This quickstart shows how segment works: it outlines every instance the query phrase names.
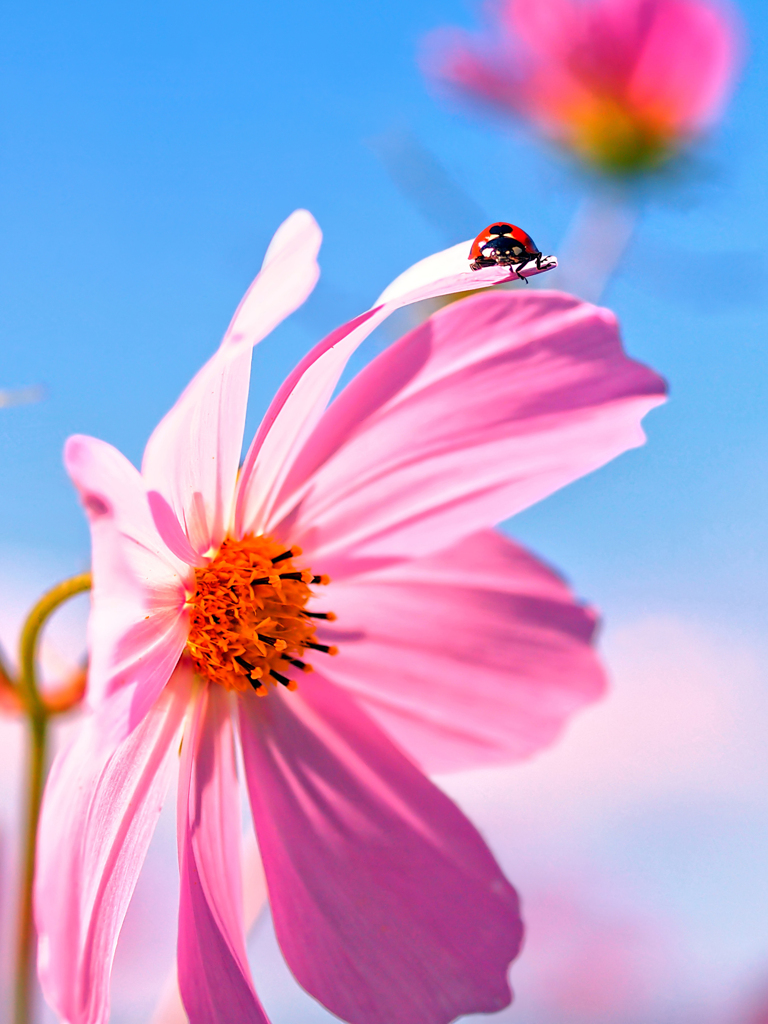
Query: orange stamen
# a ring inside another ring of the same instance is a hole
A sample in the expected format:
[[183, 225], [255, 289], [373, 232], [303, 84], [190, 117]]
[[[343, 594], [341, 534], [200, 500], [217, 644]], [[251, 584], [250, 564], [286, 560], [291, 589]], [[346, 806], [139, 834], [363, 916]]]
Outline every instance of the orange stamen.
[[189, 598], [190, 626], [187, 647], [199, 675], [228, 689], [244, 692], [253, 687], [260, 696], [266, 696], [270, 687], [279, 684], [294, 691], [298, 684], [286, 674], [292, 667], [308, 673], [313, 669], [301, 659], [308, 648], [335, 655], [338, 649], [317, 643], [313, 618], [335, 620], [333, 613], [309, 613], [304, 608], [313, 595], [310, 585], [330, 582], [327, 576], [315, 576], [311, 570], [294, 566], [293, 559], [302, 554], [298, 545], [286, 550], [284, 544], [269, 537], [248, 535], [241, 540], [226, 539], [217, 554], [207, 566], [195, 570], [195, 593]]

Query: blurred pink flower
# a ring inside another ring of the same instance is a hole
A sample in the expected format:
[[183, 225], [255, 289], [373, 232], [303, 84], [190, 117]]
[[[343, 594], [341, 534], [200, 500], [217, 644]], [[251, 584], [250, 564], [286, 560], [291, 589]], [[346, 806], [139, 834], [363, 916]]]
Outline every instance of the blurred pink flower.
[[768, 1001], [763, 985], [756, 990], [744, 978], [754, 971], [754, 963], [736, 979], [723, 964], [717, 984], [707, 992], [700, 977], [689, 975], [691, 952], [684, 927], [672, 908], [665, 915], [643, 903], [624, 878], [620, 883], [602, 868], [592, 876], [560, 871], [549, 864], [537, 880], [528, 878], [525, 893], [526, 944], [518, 969], [517, 986], [520, 1018], [543, 1024], [648, 1024], [675, 1019], [698, 1024], [768, 1024]]
[[518, 988], [529, 1015], [541, 1021], [566, 1021], [570, 1024], [620, 1024], [631, 1020], [651, 1021], [658, 1006], [654, 999], [655, 992], [669, 990], [674, 981], [673, 954], [675, 950], [667, 921], [658, 920], [636, 907], [623, 905], [603, 876], [591, 882], [549, 871], [538, 885], [530, 880], [526, 888], [526, 953], [522, 960]]
[[[516, 895], [473, 826], [407, 755], [429, 769], [514, 759], [550, 742], [571, 712], [602, 694], [604, 677], [590, 645], [595, 620], [553, 572], [488, 527], [644, 440], [639, 419], [663, 399], [663, 381], [624, 355], [612, 314], [558, 293], [484, 293], [443, 309], [374, 360], [328, 407], [351, 351], [395, 308], [433, 296], [481, 288], [509, 278], [507, 268], [468, 271], [467, 243], [424, 260], [392, 283], [374, 307], [330, 334], [297, 366], [280, 389], [239, 469], [253, 346], [305, 300], [316, 280], [320, 232], [310, 214], [300, 210], [281, 226], [219, 349], [152, 434], [140, 473], [113, 447], [89, 437], [73, 437], [65, 458], [90, 519], [94, 547], [89, 690], [95, 713], [50, 770], [39, 836], [36, 902], [40, 976], [47, 999], [70, 1024], [105, 1024], [109, 1011], [109, 979], [117, 937], [165, 794], [183, 727], [178, 808], [180, 887], [178, 968], [181, 993], [192, 1024], [265, 1021], [246, 960], [240, 877], [240, 817], [235, 754], [237, 736], [278, 939], [290, 968], [305, 989], [342, 1018], [360, 1024], [443, 1024], [463, 1013], [498, 1010], [511, 999], [506, 974], [522, 937]], [[309, 678], [300, 671], [311, 653], [326, 663]], [[327, 582], [316, 569], [335, 577], [321, 599], [310, 588]]]
[[428, 76], [456, 92], [532, 122], [542, 133], [575, 152], [580, 158], [606, 172], [620, 175], [655, 168], [673, 155], [716, 120], [730, 91], [738, 62], [739, 34], [734, 13], [707, 0], [506, 0], [491, 8], [492, 31], [479, 37], [457, 30], [442, 30], [429, 37], [424, 66]]
[[754, 1000], [752, 1005], [747, 1012], [747, 1016], [745, 1020], [745, 1024], [768, 1024], [768, 993], [763, 992], [760, 997]]

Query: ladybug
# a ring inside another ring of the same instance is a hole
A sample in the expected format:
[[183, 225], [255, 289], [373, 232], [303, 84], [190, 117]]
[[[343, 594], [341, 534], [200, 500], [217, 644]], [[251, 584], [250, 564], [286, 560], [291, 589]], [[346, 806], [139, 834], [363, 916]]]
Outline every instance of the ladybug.
[[468, 258], [472, 271], [496, 265], [516, 267], [517, 278], [523, 279], [519, 269], [532, 261], [536, 262], [537, 269], [541, 269], [542, 254], [531, 237], [521, 227], [505, 222], [498, 222], [490, 225], [480, 232], [472, 244]]

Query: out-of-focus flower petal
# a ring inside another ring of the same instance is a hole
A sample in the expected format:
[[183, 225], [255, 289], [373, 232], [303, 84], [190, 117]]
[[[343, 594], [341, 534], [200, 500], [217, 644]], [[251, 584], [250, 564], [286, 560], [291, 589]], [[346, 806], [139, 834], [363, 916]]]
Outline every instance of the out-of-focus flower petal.
[[678, 131], [690, 133], [704, 129], [720, 115], [731, 88], [739, 49], [737, 30], [731, 18], [724, 16], [723, 10], [694, 0], [667, 1], [657, 5], [651, 25], [640, 46], [636, 63], [629, 78], [627, 91], [630, 102], [639, 108], [654, 112]]
[[45, 996], [68, 1024], [106, 1024], [109, 1016], [109, 980], [118, 935], [173, 772], [174, 755], [189, 696], [189, 674], [181, 670], [130, 736], [114, 747], [108, 741], [114, 730], [111, 718], [122, 719], [125, 694], [117, 693], [99, 708], [55, 761], [46, 786], [38, 840], [35, 903], [39, 942], [38, 971]]
[[307, 210], [294, 213], [278, 230], [260, 271], [240, 305], [217, 352], [193, 379], [175, 405], [153, 432], [145, 452], [142, 470], [148, 490], [161, 494], [175, 514], [194, 551], [201, 557], [221, 543], [230, 523], [242, 443], [249, 384], [252, 348], [309, 297], [319, 274], [316, 258], [322, 236], [318, 226]]
[[372, 361], [332, 404], [295, 464], [281, 507], [294, 538], [318, 567], [338, 579], [367, 563], [424, 555], [451, 545], [461, 537], [501, 521], [643, 441], [641, 416], [664, 400], [665, 384], [655, 373], [624, 355], [614, 314], [563, 294], [497, 292], [469, 298], [444, 308]]
[[426, 75], [452, 90], [532, 122], [547, 135], [568, 146], [588, 162], [609, 173], [628, 174], [650, 169], [666, 160], [718, 117], [729, 93], [738, 67], [741, 32], [731, 7], [702, 0], [550, 0], [546, 3], [509, 0], [497, 7], [490, 33], [475, 37], [466, 32], [442, 30], [428, 37], [424, 58]]
[[341, 653], [323, 666], [323, 673], [355, 694], [362, 705], [427, 772], [451, 771], [523, 759], [554, 740], [574, 712], [603, 695], [605, 674], [590, 643], [595, 625], [595, 614], [577, 603], [564, 581], [527, 551], [491, 529], [467, 538], [446, 551], [331, 585], [322, 601], [338, 615], [338, 621], [320, 629], [322, 641], [338, 645]]
[[498, 1011], [510, 1001], [506, 970], [519, 948], [522, 929], [515, 895], [477, 832], [455, 805], [417, 770], [345, 692], [314, 674], [293, 694], [260, 700], [254, 696], [240, 702], [241, 732], [249, 793], [266, 874], [276, 933], [287, 962], [300, 983], [334, 1013], [355, 1024], [445, 1024], [463, 1013]]
[[180, 991], [191, 1024], [268, 1024], [254, 991], [247, 962], [244, 930], [240, 867], [240, 810], [229, 694], [219, 686], [207, 686], [200, 693], [193, 708], [190, 728], [184, 738], [179, 786], [178, 831], [181, 882], [180, 889], [178, 961]]
[[560, 90], [584, 87], [616, 95], [636, 110], [655, 114], [677, 131], [690, 131], [703, 128], [719, 114], [732, 80], [737, 57], [737, 30], [725, 7], [700, 0], [602, 0], [585, 5], [573, 0], [555, 0], [539, 6], [513, 0], [506, 6], [506, 24], [511, 33], [517, 34], [539, 63], [535, 80], [541, 85], [545, 64], [558, 80]]
[[[474, 272], [469, 269], [468, 255], [471, 242], [467, 241], [421, 261], [397, 278], [382, 294], [374, 307], [331, 333], [302, 360], [279, 389], [258, 430], [244, 464], [240, 482], [235, 523], [236, 535], [268, 529], [276, 499], [283, 482], [290, 471], [293, 459], [310, 436], [328, 403], [350, 356], [372, 331], [398, 308], [428, 298], [487, 287], [511, 278], [509, 267], [493, 267]], [[539, 270], [534, 263], [523, 271], [524, 277], [555, 268], [556, 260], [552, 259]]]
[[140, 474], [120, 452], [100, 440], [78, 435], [67, 440], [64, 464], [78, 489], [90, 521], [92, 540], [92, 611], [89, 623], [89, 699], [96, 703], [123, 687], [135, 691], [124, 726], [127, 733], [143, 716], [171, 675], [183, 648], [188, 628], [183, 610], [188, 569], [164, 544], [153, 522]]

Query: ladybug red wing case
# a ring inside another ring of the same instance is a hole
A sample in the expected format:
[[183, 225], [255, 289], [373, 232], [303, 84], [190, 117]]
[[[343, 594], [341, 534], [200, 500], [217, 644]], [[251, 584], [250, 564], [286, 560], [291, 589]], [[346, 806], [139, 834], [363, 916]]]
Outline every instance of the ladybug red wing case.
[[[469, 255], [471, 270], [477, 270], [494, 265], [509, 266], [518, 268], [534, 260], [540, 269], [542, 254], [529, 234], [516, 225], [505, 222], [497, 222], [490, 225], [480, 232], [472, 244]], [[522, 277], [518, 269], [517, 276]]]

